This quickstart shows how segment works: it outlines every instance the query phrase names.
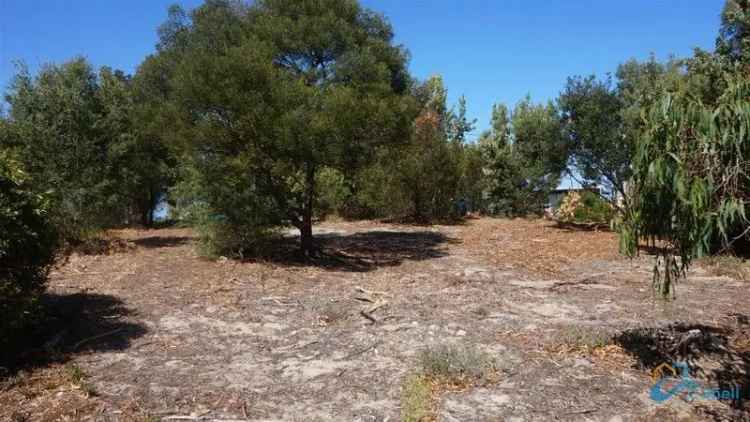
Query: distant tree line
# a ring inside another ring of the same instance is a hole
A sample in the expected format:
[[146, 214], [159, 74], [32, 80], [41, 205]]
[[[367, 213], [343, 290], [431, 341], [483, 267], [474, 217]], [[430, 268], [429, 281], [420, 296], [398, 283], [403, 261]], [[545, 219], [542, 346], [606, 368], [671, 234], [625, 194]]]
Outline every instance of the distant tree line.
[[408, 50], [394, 42], [394, 30], [382, 15], [362, 7], [356, 0], [259, 0], [251, 3], [229, 0], [209, 0], [190, 12], [171, 6], [154, 53], [145, 58], [132, 76], [106, 67], [96, 70], [83, 58], [43, 67], [34, 74], [21, 65], [4, 97], [9, 108], [0, 117], [0, 314], [4, 327], [19, 327], [38, 297], [57, 246], [82, 242], [108, 228], [137, 224], [152, 226], [157, 205], [168, 200], [171, 217], [197, 228], [205, 254], [242, 257], [254, 253], [267, 237], [285, 226], [299, 230], [301, 251], [306, 257], [318, 253], [312, 234], [313, 222], [334, 213], [344, 218], [390, 218], [425, 223], [457, 219], [467, 211], [509, 216], [540, 214], [548, 195], [566, 175], [604, 187], [601, 197], [617, 209], [615, 221], [624, 251], [633, 255], [644, 240], [663, 247], [656, 285], [665, 295], [693, 258], [730, 247], [747, 238], [748, 164], [750, 124], [750, 14], [747, 0], [727, 0], [715, 52], [698, 51], [689, 59], [626, 61], [610, 77], [571, 77], [555, 101], [539, 104], [527, 97], [513, 107], [494, 105], [490, 129], [473, 139], [476, 122], [468, 118], [465, 98], [450, 108], [443, 80], [437, 75], [421, 82], [408, 73]]

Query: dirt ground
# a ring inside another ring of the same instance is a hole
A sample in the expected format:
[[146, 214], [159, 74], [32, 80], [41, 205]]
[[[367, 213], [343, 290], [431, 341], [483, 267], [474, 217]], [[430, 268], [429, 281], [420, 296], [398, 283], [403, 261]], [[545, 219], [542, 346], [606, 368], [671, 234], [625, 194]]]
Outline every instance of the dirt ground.
[[[419, 227], [370, 222], [319, 224], [314, 232], [332, 258], [311, 265], [277, 258], [260, 262], [210, 261], [196, 255], [193, 235], [188, 229], [126, 230], [115, 233], [129, 246], [110, 254], [73, 256], [51, 275], [49, 302], [68, 310], [60, 314], [72, 327], [45, 341], [48, 347], [30, 354], [30, 365], [0, 382], [0, 421], [103, 420], [399, 421], [403, 379], [418, 369], [420, 350], [439, 344], [473, 345], [493, 357], [497, 372], [492, 383], [437, 392], [433, 418], [442, 421], [509, 421], [750, 420], [746, 405], [750, 351], [748, 283], [726, 277], [715, 277], [697, 266], [677, 288], [677, 300], [668, 303], [654, 297], [651, 287], [652, 256], [629, 260], [619, 255], [614, 233], [563, 227], [549, 221], [481, 218], [458, 225]], [[696, 379], [708, 385], [724, 387], [740, 383], [741, 399], [729, 401], [676, 396], [660, 405], [649, 398], [651, 370], [663, 362], [688, 361]], [[610, 333], [612, 341], [589, 340], [600, 332]]]

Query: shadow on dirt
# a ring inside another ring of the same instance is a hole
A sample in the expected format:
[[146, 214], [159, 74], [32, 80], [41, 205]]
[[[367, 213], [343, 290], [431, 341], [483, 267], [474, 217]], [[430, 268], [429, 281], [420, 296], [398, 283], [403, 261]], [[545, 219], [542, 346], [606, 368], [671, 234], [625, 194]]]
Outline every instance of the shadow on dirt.
[[682, 361], [688, 365], [692, 377], [698, 380], [707, 388], [717, 388], [721, 390], [732, 390], [739, 386], [740, 397], [726, 403], [736, 410], [748, 411], [747, 404], [750, 397], [750, 327], [747, 323], [747, 315], [733, 315], [735, 323], [720, 327], [697, 324], [687, 324], [679, 323], [657, 328], [639, 328], [625, 331], [614, 338], [614, 342], [637, 359], [639, 368], [650, 372], [663, 363], [672, 364]]
[[34, 328], [28, 330], [16, 344], [15, 353], [8, 351], [0, 351], [0, 379], [13, 375], [19, 371], [48, 365], [52, 363], [64, 363], [77, 354], [128, 349], [133, 339], [143, 336], [147, 331], [146, 326], [126, 320], [132, 313], [119, 298], [107, 295], [83, 293], [65, 295], [53, 294], [45, 294], [42, 299], [43, 312], [45, 316]]
[[359, 272], [371, 271], [381, 267], [396, 266], [406, 261], [418, 261], [443, 257], [449, 255], [442, 246], [459, 241], [438, 232], [428, 231], [372, 231], [345, 235], [332, 233], [315, 235], [316, 251], [311, 257], [302, 256], [299, 251], [299, 242], [297, 238], [285, 238], [277, 242], [270, 254], [261, 259], [280, 265], [297, 266], [314, 266], [332, 270]]
[[603, 223], [581, 223], [571, 222], [555, 221], [550, 227], [560, 230], [568, 232], [590, 232], [594, 231], [599, 232], [610, 232], [611, 230], [609, 224]]
[[191, 237], [183, 236], [153, 236], [151, 237], [146, 237], [133, 240], [131, 241], [139, 247], [145, 248], [147, 249], [164, 248], [181, 246], [187, 244], [193, 240]]

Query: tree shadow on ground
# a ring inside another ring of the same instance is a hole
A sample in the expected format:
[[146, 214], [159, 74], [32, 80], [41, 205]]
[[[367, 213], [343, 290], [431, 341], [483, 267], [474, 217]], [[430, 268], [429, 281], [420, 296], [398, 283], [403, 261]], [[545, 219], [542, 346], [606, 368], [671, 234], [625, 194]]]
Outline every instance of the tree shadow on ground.
[[371, 271], [381, 267], [396, 266], [406, 261], [419, 261], [447, 256], [448, 252], [442, 247], [448, 244], [460, 242], [439, 232], [428, 231], [372, 231], [345, 235], [333, 233], [315, 234], [316, 252], [310, 256], [303, 256], [299, 251], [299, 238], [288, 237], [274, 243], [273, 249], [261, 259], [275, 264], [291, 266], [314, 266], [332, 270], [359, 272]]
[[12, 376], [21, 370], [27, 370], [55, 363], [65, 363], [79, 353], [123, 350], [129, 348], [133, 339], [143, 336], [147, 331], [144, 325], [128, 320], [134, 314], [120, 299], [107, 295], [85, 293], [65, 294], [50, 294], [43, 295], [41, 301], [44, 317], [33, 327], [25, 331], [14, 344], [13, 351], [0, 351], [0, 379]]
[[571, 232], [611, 232], [610, 224], [602, 223], [588, 223], [566, 222], [556, 220], [549, 226], [562, 231]]
[[[733, 323], [722, 326], [677, 323], [661, 327], [638, 328], [624, 331], [614, 338], [614, 342], [635, 358], [640, 369], [651, 371], [663, 363], [672, 364], [679, 362], [687, 363], [692, 376], [698, 380], [707, 388], [718, 388], [722, 390], [732, 390], [739, 385], [740, 397], [727, 403], [733, 412], [742, 412], [743, 417], [750, 416], [750, 409], [748, 401], [750, 397], [750, 328], [747, 315], [733, 314]], [[724, 419], [728, 416], [720, 412], [714, 416], [719, 419]]]
[[186, 236], [153, 236], [149, 237], [145, 237], [132, 240], [135, 245], [148, 249], [175, 247], [187, 244], [193, 240], [193, 238]]

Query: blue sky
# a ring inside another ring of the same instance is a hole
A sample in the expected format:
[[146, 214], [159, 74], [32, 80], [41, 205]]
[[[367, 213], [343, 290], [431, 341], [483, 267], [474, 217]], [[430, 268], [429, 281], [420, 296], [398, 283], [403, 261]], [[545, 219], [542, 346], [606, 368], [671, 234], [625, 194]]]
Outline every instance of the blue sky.
[[[717, 33], [723, 0], [631, 0], [627, 1], [571, 0], [362, 0], [366, 6], [384, 13], [393, 23], [399, 43], [405, 44], [411, 52], [411, 71], [423, 79], [433, 74], [443, 74], [452, 102], [463, 93], [467, 98], [469, 115], [478, 119], [478, 132], [489, 125], [491, 105], [497, 101], [512, 105], [529, 93], [536, 102], [556, 98], [568, 75], [614, 72], [618, 63], [630, 58], [646, 59], [652, 52], [661, 60], [669, 55], [688, 56], [694, 47], [712, 48]], [[97, 66], [106, 65], [132, 72], [145, 55], [153, 51], [156, 40], [156, 27], [165, 20], [167, 7], [174, 0], [0, 0], [0, 84], [5, 87], [14, 73], [13, 60], [23, 60], [33, 69], [46, 62], [61, 62], [75, 55], [84, 55]], [[177, 1], [188, 9], [200, 4], [199, 0]]]

